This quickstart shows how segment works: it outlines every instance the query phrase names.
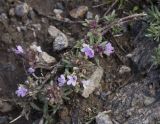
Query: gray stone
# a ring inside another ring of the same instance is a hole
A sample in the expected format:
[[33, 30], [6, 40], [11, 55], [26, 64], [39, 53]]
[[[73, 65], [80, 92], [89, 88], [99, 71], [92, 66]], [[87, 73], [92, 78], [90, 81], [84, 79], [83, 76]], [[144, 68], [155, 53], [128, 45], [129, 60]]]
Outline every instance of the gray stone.
[[84, 17], [84, 16], [88, 10], [88, 7], [86, 6], [79, 6], [79, 7], [74, 9], [69, 12], [71, 17], [75, 18], [79, 18]]
[[60, 9], [54, 9], [53, 11], [56, 15], [61, 14], [64, 12]]
[[55, 6], [58, 10], [59, 9], [64, 10], [64, 6], [63, 6], [62, 2], [57, 2]]
[[154, 103], [156, 99], [152, 97], [149, 97], [145, 96], [144, 101], [144, 105], [147, 106], [153, 103], [153, 101]]
[[51, 64], [56, 62], [56, 59], [48, 54], [49, 53], [44, 52], [40, 53], [41, 55], [41, 57], [39, 58], [43, 58], [39, 60], [42, 61], [48, 64]]
[[68, 47], [68, 39], [65, 34], [58, 29], [54, 26], [50, 26], [48, 29], [48, 32], [53, 39], [54, 39], [53, 44], [53, 50], [55, 51], [59, 51], [64, 49]]
[[36, 57], [36, 61], [38, 65], [48, 65], [53, 64], [57, 61], [56, 60], [55, 58], [51, 56], [47, 53], [43, 51], [42, 50], [40, 46], [38, 46], [34, 43], [30, 46], [30, 50], [31, 49], [37, 53], [38, 53]]
[[15, 12], [14, 8], [11, 8], [9, 11], [9, 15], [11, 16], [15, 16]]
[[113, 124], [112, 120], [110, 119], [109, 114], [108, 116], [106, 111], [99, 113], [96, 117], [96, 123], [99, 124]]
[[89, 11], [88, 11], [86, 15], [87, 20], [88, 19], [92, 19], [93, 17], [93, 13]]
[[11, 111], [13, 107], [12, 106], [12, 105], [7, 102], [0, 101], [0, 112], [4, 113], [7, 112]]
[[0, 124], [8, 124], [8, 118], [5, 116], [0, 116]]
[[51, 25], [50, 27], [49, 25], [48, 32], [52, 38], [56, 38], [58, 35], [62, 33], [61, 31], [54, 26]]
[[22, 17], [27, 14], [29, 10], [29, 5], [28, 7], [27, 3], [22, 3], [18, 5], [17, 5], [15, 9], [15, 14], [20, 17]]
[[57, 19], [62, 20], [64, 18], [60, 15], [64, 12], [60, 9], [54, 9], [53, 11], [55, 14]]
[[35, 19], [35, 13], [31, 8], [28, 13], [29, 18], [33, 20]]
[[1, 38], [2, 42], [6, 44], [11, 44], [12, 42], [11, 38], [9, 34], [10, 33], [4, 33]]
[[66, 38], [62, 35], [56, 37], [54, 42], [53, 43], [53, 49], [57, 51], [58, 51], [62, 50], [68, 46], [68, 40], [66, 40]]
[[119, 73], [122, 74], [131, 72], [131, 68], [127, 66], [124, 65], [123, 64], [119, 70]]
[[0, 16], [0, 20], [4, 21], [4, 20], [8, 19], [7, 15], [4, 13], [3, 12]]
[[103, 75], [103, 68], [101, 67], [97, 67], [97, 69], [95, 71], [87, 81], [83, 81], [83, 83], [82, 81], [84, 89], [82, 95], [83, 97], [88, 98], [91, 93], [97, 88], [100, 87], [100, 82]]

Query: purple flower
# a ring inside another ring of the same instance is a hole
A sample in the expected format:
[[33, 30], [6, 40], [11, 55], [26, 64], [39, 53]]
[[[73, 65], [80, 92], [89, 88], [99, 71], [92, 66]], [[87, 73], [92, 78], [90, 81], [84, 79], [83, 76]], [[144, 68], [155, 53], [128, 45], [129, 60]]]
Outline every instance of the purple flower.
[[65, 76], [63, 74], [59, 76], [61, 77], [58, 78], [58, 82], [59, 84], [57, 85], [62, 86], [66, 83], [66, 81]]
[[94, 56], [94, 50], [92, 48], [91, 49], [89, 45], [85, 44], [83, 44], [83, 48], [81, 50], [82, 53], [83, 51], [88, 58], [93, 58]]
[[96, 20], [94, 20], [89, 23], [91, 27], [92, 28], [96, 28], [97, 27], [97, 23]]
[[28, 89], [27, 89], [23, 86], [21, 84], [21, 87], [20, 85], [16, 91], [16, 93], [18, 97], [22, 97], [26, 96], [26, 95], [28, 91]]
[[113, 48], [110, 42], [108, 42], [105, 47], [104, 54], [107, 54], [105, 55], [110, 56], [114, 51], [114, 46]]
[[68, 82], [67, 80], [67, 85], [69, 85], [76, 86], [77, 80], [77, 76], [73, 75], [69, 75], [71, 76], [67, 76]]
[[31, 74], [35, 72], [35, 69], [31, 67], [29, 68], [27, 69], [29, 70], [27, 70], [29, 74]]
[[17, 48], [16, 49], [12, 49], [13, 51], [14, 52], [16, 53], [14, 54], [23, 54], [24, 52], [23, 48], [21, 48], [23, 47], [19, 45], [15, 47]]

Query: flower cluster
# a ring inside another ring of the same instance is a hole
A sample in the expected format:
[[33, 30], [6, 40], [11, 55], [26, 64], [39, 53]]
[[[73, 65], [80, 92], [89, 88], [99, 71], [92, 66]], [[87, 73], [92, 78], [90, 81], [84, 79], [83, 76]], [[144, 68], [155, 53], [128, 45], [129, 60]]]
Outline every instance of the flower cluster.
[[83, 49], [82, 47], [81, 52], [84, 52], [86, 56], [86, 57], [91, 58], [95, 57], [94, 56], [94, 51], [89, 45], [85, 44], [83, 44]]
[[31, 67], [29, 68], [27, 69], [29, 70], [27, 70], [29, 74], [31, 74], [35, 72], [35, 69]]
[[15, 54], [20, 55], [24, 54], [24, 50], [23, 50], [22, 46], [18, 45], [19, 46], [15, 46], [17, 47], [12, 49], [12, 50]]
[[[23, 55], [25, 53], [24, 50], [21, 45], [17, 45], [15, 49], [14, 47], [12, 50], [15, 54], [19, 55]], [[29, 74], [33, 74], [35, 71], [36, 70], [32, 67], [29, 67], [27, 71]], [[36, 52], [42, 52], [41, 47], [39, 45], [38, 47], [34, 46], [32, 47], [36, 47], [34, 48], [38, 51]]]
[[16, 91], [16, 95], [19, 97], [23, 97], [27, 95], [28, 89], [26, 88], [22, 85], [20, 85]]
[[[82, 46], [84, 47], [81, 49], [81, 52], [84, 52], [86, 57], [89, 58], [93, 58], [94, 56], [94, 51], [90, 45], [89, 47], [89, 45], [84, 43]], [[103, 53], [107, 55], [108, 56], [110, 56], [113, 52], [114, 54], [114, 48], [109, 41], [105, 46], [104, 50], [103, 48]]]
[[105, 47], [104, 54], [107, 54], [105, 55], [109, 56], [114, 52], [114, 48], [112, 46], [110, 42], [108, 42]]
[[62, 86], [66, 83], [68, 85], [76, 86], [77, 82], [77, 76], [75, 75], [68, 75], [67, 78], [67, 80], [64, 74], [62, 74], [61, 76], [60, 74], [60, 78], [59, 76], [57, 80], [58, 80], [58, 85], [61, 86]]

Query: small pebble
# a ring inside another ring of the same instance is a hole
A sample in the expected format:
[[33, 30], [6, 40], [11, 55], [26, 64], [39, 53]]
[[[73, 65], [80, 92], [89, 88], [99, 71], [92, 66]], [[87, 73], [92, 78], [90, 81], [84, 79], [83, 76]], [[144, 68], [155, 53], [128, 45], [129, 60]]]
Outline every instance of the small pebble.
[[35, 12], [31, 9], [30, 8], [28, 15], [30, 19], [34, 20], [35, 18]]
[[154, 103], [156, 99], [153, 97], [149, 97], [145, 96], [144, 103], [145, 106], [147, 106], [153, 103], [153, 101]]
[[113, 123], [111, 119], [105, 110], [104, 112], [100, 112], [96, 117], [96, 123], [99, 124], [113, 124]]
[[62, 14], [64, 12], [60, 9], [54, 9], [53, 12], [57, 15], [58, 14]]
[[86, 6], [79, 6], [79, 7], [74, 9], [70, 11], [70, 16], [74, 18], [79, 18], [84, 17], [84, 16], [88, 10], [88, 7]]
[[64, 10], [64, 6], [63, 6], [62, 2], [57, 2], [55, 6], [56, 9], [59, 9]]
[[9, 11], [9, 15], [11, 16], [15, 16], [15, 13], [14, 8], [11, 8]]
[[0, 16], [0, 20], [4, 20], [8, 19], [7, 15], [4, 13], [3, 12]]
[[127, 66], [124, 65], [120, 67], [122, 68], [119, 69], [119, 73], [122, 74], [131, 72], [131, 68]]
[[62, 20], [64, 18], [60, 15], [64, 12], [60, 9], [55, 9], [53, 10], [55, 14], [57, 19]]
[[93, 13], [89, 11], [88, 11], [86, 15], [87, 20], [88, 19], [92, 19], [93, 17]]
[[15, 9], [15, 14], [20, 17], [22, 17], [27, 14], [29, 10], [29, 5], [28, 7], [27, 3], [22, 3], [18, 5], [17, 5]]
[[8, 117], [6, 116], [0, 116], [0, 124], [8, 124]]
[[65, 39], [64, 36], [61, 35], [56, 37], [54, 42], [53, 43], [53, 49], [57, 51], [63, 50], [64, 48], [68, 47], [68, 40]]

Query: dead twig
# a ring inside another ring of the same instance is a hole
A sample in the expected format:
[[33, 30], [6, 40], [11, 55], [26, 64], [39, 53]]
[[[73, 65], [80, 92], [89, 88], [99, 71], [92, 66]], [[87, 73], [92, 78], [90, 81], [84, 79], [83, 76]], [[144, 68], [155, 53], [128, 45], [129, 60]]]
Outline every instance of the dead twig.
[[103, 3], [98, 5], [92, 6], [92, 8], [97, 8], [105, 5], [109, 3]]
[[110, 32], [111, 36], [112, 37], [116, 44], [119, 48], [121, 50], [125, 53], [127, 53], [123, 48], [117, 41], [113, 35], [112, 32]]
[[14, 123], [15, 122], [23, 116], [21, 113], [20, 115], [8, 123]]
[[146, 13], [142, 13], [138, 14], [134, 14], [126, 17], [121, 18], [117, 20], [116, 20], [110, 24], [105, 26], [104, 27], [100, 29], [102, 33], [102, 35], [103, 35], [109, 31], [112, 27], [117, 25], [121, 25], [128, 22], [135, 20], [137, 20], [137, 18], [143, 17], [147, 15]]
[[114, 0], [116, 1], [111, 5], [111, 8], [110, 6], [108, 10], [107, 8], [107, 10], [104, 14], [105, 17], [114, 7], [118, 2], [118, 0]]

